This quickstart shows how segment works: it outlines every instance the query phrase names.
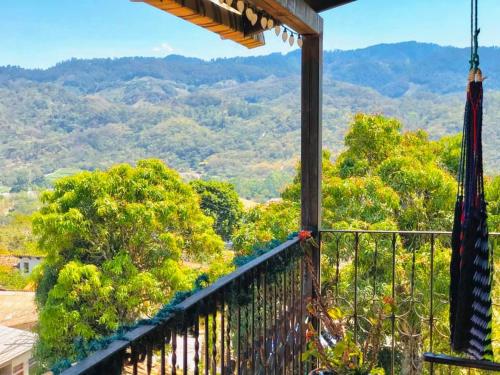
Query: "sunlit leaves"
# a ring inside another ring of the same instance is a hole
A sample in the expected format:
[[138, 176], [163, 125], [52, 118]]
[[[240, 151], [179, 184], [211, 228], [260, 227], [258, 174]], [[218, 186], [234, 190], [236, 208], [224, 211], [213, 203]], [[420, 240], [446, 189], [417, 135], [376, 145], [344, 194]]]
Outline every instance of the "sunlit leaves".
[[71, 341], [78, 337], [88, 339], [108, 334], [117, 327], [151, 315], [177, 291], [187, 289], [196, 274], [182, 265], [184, 261], [210, 261], [222, 251], [224, 242], [212, 229], [213, 220], [205, 215], [200, 208], [198, 197], [189, 185], [183, 182], [178, 174], [157, 160], [143, 160], [134, 167], [127, 165], [118, 165], [106, 171], [84, 172], [56, 181], [53, 191], [42, 194], [43, 206], [35, 216], [33, 226], [40, 246], [49, 254], [37, 278], [37, 298], [40, 308], [40, 341], [37, 351], [42, 361], [72, 354]]
[[200, 197], [200, 204], [204, 213], [214, 219], [214, 229], [224, 240], [229, 240], [233, 232], [239, 226], [243, 211], [243, 206], [233, 185], [225, 182], [214, 181], [194, 180], [190, 184]]

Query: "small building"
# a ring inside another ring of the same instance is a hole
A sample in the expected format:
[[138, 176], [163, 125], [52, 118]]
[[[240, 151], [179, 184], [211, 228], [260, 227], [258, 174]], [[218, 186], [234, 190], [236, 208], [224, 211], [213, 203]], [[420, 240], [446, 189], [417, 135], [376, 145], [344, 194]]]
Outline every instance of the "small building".
[[36, 335], [30, 332], [4, 326], [0, 326], [0, 375], [29, 375], [30, 361], [32, 357], [32, 350], [36, 340]]
[[24, 256], [18, 256], [18, 267], [20, 271], [23, 275], [30, 275], [35, 267], [42, 262], [43, 258], [44, 257], [38, 256], [33, 256], [28, 255]]
[[43, 256], [25, 255], [0, 255], [0, 265], [8, 267], [17, 268], [21, 274], [26, 276], [31, 274], [34, 268], [43, 261], [44, 257]]

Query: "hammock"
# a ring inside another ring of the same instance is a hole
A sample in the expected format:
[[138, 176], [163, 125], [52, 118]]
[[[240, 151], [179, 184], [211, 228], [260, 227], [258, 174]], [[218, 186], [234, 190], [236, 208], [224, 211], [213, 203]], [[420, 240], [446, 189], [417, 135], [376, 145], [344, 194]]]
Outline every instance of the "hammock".
[[491, 296], [492, 274], [492, 257], [489, 250], [486, 205], [484, 191], [482, 149], [483, 81], [482, 73], [479, 68], [477, 14], [477, 0], [472, 0], [472, 15], [476, 15], [475, 24], [473, 17], [471, 32], [472, 36], [471, 61], [464, 120], [461, 156], [458, 174], [458, 189], [452, 238], [452, 257], [450, 267], [451, 282], [450, 287], [450, 314], [451, 346], [454, 351], [468, 354], [474, 359], [493, 360], [491, 337], [492, 323], [492, 305]]
[[492, 314], [491, 289], [492, 278], [492, 268], [488, 237], [486, 205], [484, 194], [482, 159], [482, 100], [483, 96], [482, 77], [480, 70], [476, 70], [471, 73], [467, 96], [463, 134], [462, 153], [459, 174], [459, 186], [455, 210], [455, 216], [452, 240], [452, 256], [450, 268], [451, 275], [450, 296], [450, 321], [452, 349], [457, 352], [469, 353], [474, 359], [485, 359], [492, 360], [491, 330]]

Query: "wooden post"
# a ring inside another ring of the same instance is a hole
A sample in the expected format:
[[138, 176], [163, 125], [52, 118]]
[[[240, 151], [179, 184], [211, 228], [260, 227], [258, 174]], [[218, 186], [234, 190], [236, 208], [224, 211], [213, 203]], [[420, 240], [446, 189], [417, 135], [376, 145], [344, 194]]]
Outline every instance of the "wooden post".
[[[321, 221], [321, 197], [322, 141], [322, 81], [323, 59], [323, 38], [322, 34], [304, 36], [302, 51], [302, 110], [301, 133], [301, 223], [302, 229], [310, 230], [317, 236]], [[316, 259], [318, 267], [320, 259]]]
[[[319, 233], [321, 218], [322, 138], [322, 81], [323, 59], [323, 37], [322, 32], [317, 35], [310, 35], [304, 36], [302, 51], [302, 86], [301, 99], [302, 103], [301, 138], [301, 228], [312, 231], [319, 247], [312, 250], [311, 258], [315, 275], [320, 282], [320, 237]], [[316, 297], [313, 288], [311, 274], [305, 271], [304, 278], [304, 293], [303, 304], [307, 303], [307, 299]], [[308, 372], [318, 364], [313, 360], [306, 364]], [[312, 320], [313, 326], [319, 331], [319, 322], [316, 318]]]

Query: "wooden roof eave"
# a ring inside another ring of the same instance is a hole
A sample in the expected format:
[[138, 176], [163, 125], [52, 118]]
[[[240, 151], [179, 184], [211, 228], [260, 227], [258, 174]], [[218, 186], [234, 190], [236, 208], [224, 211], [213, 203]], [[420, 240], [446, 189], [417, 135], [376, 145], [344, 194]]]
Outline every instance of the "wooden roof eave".
[[288, 26], [300, 34], [305, 35], [320, 35], [323, 31], [323, 18], [312, 8], [308, 4], [305, 0], [252, 0], [252, 3], [282, 23]]
[[181, 18], [189, 22], [202, 27], [218, 34], [224, 39], [232, 40], [248, 48], [256, 48], [265, 44], [264, 36], [262, 32], [249, 35], [245, 33], [245, 29], [243, 17], [239, 14], [223, 7], [209, 0], [130, 0], [136, 2], [143, 2]]

